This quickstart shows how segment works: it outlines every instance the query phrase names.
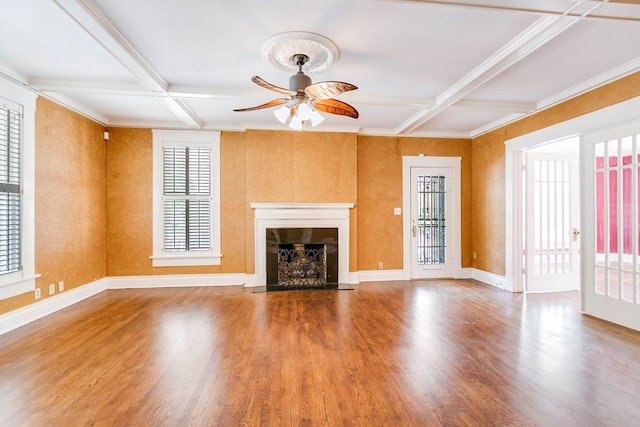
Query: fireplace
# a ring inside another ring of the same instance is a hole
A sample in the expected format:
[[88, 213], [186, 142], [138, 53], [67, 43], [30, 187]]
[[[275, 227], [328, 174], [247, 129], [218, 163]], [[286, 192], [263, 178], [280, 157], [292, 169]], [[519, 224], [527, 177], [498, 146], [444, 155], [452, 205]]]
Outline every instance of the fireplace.
[[[350, 209], [354, 207], [354, 203], [250, 203], [255, 212], [255, 286], [266, 286], [274, 271], [268, 274], [268, 259], [279, 251], [266, 243], [270, 241], [276, 241], [280, 240], [282, 244], [326, 245], [324, 249], [328, 260], [327, 275], [327, 283], [345, 284], [355, 282], [350, 280], [349, 269], [349, 223]], [[280, 231], [277, 237], [273, 234], [273, 229], [284, 229], [289, 230], [284, 238]], [[313, 271], [314, 266], [306, 266], [306, 270], [309, 275], [314, 275]], [[335, 271], [331, 264], [331, 257], [335, 257]], [[302, 276], [306, 273], [302, 271], [293, 274]], [[316, 249], [316, 246], [305, 246], [306, 249]], [[330, 235], [327, 230], [333, 230]]]
[[266, 233], [266, 280], [267, 291], [299, 289], [335, 289], [338, 285], [338, 228], [267, 228]]

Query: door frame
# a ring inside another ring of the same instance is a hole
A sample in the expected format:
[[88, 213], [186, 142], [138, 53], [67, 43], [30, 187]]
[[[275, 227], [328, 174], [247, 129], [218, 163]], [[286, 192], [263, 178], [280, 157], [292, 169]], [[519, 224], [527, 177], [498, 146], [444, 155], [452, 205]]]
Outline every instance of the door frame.
[[411, 168], [451, 168], [453, 181], [452, 186], [453, 199], [452, 214], [452, 218], [446, 220], [453, 225], [452, 237], [453, 242], [448, 242], [449, 251], [453, 259], [453, 278], [462, 278], [461, 255], [461, 215], [460, 211], [461, 207], [461, 157], [448, 157], [426, 156], [418, 155], [420, 156], [402, 156], [403, 214], [403, 280], [411, 280]]
[[[523, 151], [547, 143], [592, 133], [640, 119], [640, 96], [611, 106], [517, 137], [505, 141], [505, 191], [506, 195], [505, 206], [505, 289], [514, 292], [523, 292], [522, 270], [523, 272], [522, 257], [523, 244], [521, 236], [523, 232], [522, 209], [522, 159]], [[584, 224], [582, 207], [580, 217], [580, 223]], [[592, 231], [583, 226], [583, 234]]]

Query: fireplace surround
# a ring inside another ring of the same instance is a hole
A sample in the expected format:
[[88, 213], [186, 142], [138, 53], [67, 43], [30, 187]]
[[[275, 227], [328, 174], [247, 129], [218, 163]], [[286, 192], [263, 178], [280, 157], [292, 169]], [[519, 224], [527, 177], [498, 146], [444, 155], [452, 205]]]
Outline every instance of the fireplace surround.
[[349, 283], [349, 223], [350, 209], [354, 207], [354, 203], [251, 203], [250, 207], [255, 210], [255, 286], [267, 286], [267, 229], [303, 229], [307, 228], [330, 229], [337, 229], [338, 261], [337, 259], [338, 283]]

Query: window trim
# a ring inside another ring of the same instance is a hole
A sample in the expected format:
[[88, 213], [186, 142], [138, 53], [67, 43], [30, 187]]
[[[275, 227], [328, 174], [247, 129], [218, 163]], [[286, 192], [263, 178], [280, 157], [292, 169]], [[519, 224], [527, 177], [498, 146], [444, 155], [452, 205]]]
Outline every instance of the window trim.
[[[220, 131], [193, 131], [163, 130], [153, 129], [153, 254], [151, 258], [153, 267], [180, 266], [195, 266], [220, 265], [222, 256], [220, 248], [220, 236], [221, 232], [220, 221]], [[212, 200], [211, 219], [211, 250], [207, 251], [198, 250], [181, 253], [169, 252], [164, 252], [163, 248], [164, 236], [163, 177], [164, 164], [163, 148], [164, 144], [181, 144], [206, 145], [212, 149], [211, 166], [211, 196]]]
[[35, 290], [35, 279], [41, 276], [35, 273], [35, 115], [37, 94], [15, 83], [0, 77], [0, 104], [14, 107], [20, 105], [22, 112], [22, 145], [21, 158], [22, 198], [21, 253], [22, 267], [20, 271], [8, 274], [0, 278], [0, 300], [23, 294]]

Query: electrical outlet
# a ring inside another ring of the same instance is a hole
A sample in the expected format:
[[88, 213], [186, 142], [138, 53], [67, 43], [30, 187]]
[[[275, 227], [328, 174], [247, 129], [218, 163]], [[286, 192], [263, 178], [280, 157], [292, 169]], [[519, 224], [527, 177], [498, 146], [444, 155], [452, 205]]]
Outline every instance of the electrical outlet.
[[35, 298], [36, 300], [41, 298], [41, 290], [40, 288], [36, 288], [35, 291]]
[[49, 295], [54, 295], [55, 293], [55, 284], [50, 284], [49, 287]]
[[379, 261], [379, 265], [378, 267], [380, 270], [384, 268], [383, 265], [383, 261]]
[[59, 281], [58, 284], [58, 292], [63, 292], [64, 290], [64, 283], [63, 281]]

